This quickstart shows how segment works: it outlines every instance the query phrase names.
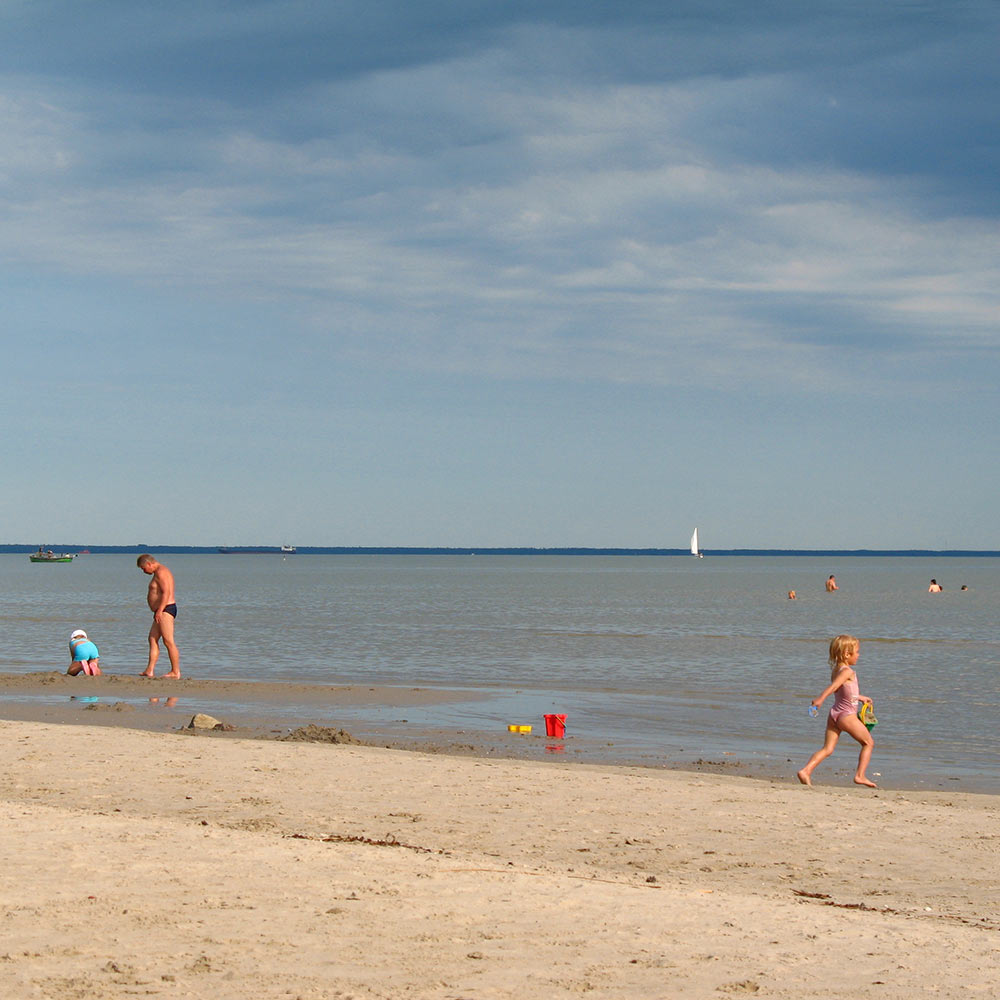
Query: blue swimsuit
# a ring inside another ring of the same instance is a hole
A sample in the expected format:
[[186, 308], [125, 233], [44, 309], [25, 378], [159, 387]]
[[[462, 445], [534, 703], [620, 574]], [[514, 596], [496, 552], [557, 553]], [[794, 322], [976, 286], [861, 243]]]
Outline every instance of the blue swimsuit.
[[89, 640], [75, 640], [70, 642], [70, 650], [72, 654], [72, 658], [74, 662], [87, 661], [99, 658], [99, 650], [95, 643]]

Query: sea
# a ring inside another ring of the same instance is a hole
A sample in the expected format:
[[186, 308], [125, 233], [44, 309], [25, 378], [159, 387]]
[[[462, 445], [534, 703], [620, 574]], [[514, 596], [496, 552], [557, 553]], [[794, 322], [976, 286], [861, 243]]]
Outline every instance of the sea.
[[[870, 772], [887, 787], [1000, 792], [1000, 623], [1000, 558], [935, 556], [727, 556], [300, 554], [173, 554], [163, 557], [178, 581], [177, 633], [185, 676], [209, 679], [433, 689], [449, 697], [405, 710], [353, 705], [329, 719], [316, 719], [311, 705], [301, 705], [302, 721], [341, 726], [373, 738], [429, 731], [484, 737], [497, 752], [648, 766], [703, 766], [769, 776], [791, 775], [822, 742], [824, 716], [809, 718], [809, 701], [829, 683], [829, 638], [844, 631], [860, 638], [859, 687], [876, 703], [876, 749]], [[104, 672], [136, 674], [144, 668], [150, 615], [144, 603], [147, 578], [136, 568], [134, 555], [87, 553], [70, 564], [37, 565], [24, 554], [0, 554], [0, 673], [65, 670], [69, 633], [83, 627], [100, 647]], [[816, 783], [849, 784], [857, 747], [846, 735], [834, 756], [815, 774]], [[549, 712], [568, 716], [565, 741], [521, 740], [507, 733], [508, 724], [531, 724], [537, 737]], [[823, 585], [832, 572], [842, 589], [828, 594]], [[201, 707], [182, 697], [177, 717]], [[932, 577], [945, 586], [941, 595], [926, 592]]]

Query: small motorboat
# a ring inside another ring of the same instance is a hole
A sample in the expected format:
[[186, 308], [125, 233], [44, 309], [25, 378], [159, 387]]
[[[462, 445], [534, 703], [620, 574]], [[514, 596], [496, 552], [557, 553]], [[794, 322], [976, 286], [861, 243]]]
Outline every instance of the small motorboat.
[[75, 554], [67, 553], [57, 553], [52, 550], [44, 550], [40, 547], [36, 552], [29, 555], [30, 562], [35, 563], [70, 563], [76, 558]]

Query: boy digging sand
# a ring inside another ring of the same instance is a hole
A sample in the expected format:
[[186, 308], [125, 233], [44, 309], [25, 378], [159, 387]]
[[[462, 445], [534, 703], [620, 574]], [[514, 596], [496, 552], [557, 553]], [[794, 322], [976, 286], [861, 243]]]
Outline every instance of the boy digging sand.
[[98, 676], [102, 673], [99, 663], [99, 649], [88, 637], [86, 632], [81, 629], [77, 629], [72, 632], [69, 642], [69, 648], [71, 659], [67, 674], [74, 676], [82, 673], [89, 676]]

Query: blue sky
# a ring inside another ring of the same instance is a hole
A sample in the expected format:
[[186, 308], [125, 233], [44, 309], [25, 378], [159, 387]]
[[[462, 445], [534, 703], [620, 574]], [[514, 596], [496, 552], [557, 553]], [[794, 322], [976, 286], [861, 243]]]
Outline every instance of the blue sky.
[[3, 366], [0, 541], [181, 544], [683, 546], [696, 523], [706, 547], [1000, 548], [997, 429], [1000, 338], [998, 5], [982, 2], [561, 2], [187, 2], [6, 0], [0, 13], [0, 281]]

